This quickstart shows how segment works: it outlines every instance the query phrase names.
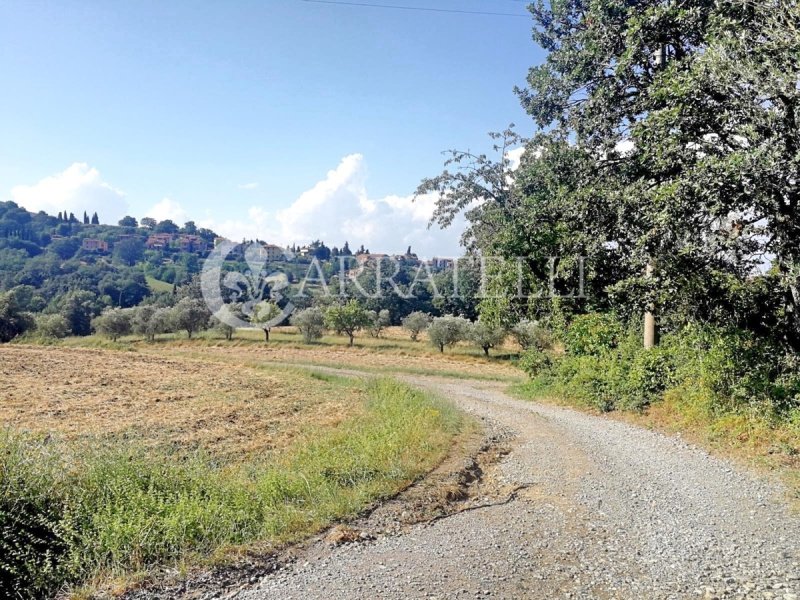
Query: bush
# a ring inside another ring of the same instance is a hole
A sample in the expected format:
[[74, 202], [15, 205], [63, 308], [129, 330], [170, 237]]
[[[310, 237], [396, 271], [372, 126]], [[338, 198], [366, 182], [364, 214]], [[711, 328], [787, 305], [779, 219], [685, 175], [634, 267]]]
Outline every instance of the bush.
[[530, 378], [537, 378], [549, 372], [552, 365], [552, 361], [549, 355], [537, 348], [533, 347], [523, 352], [519, 359], [518, 365]]
[[70, 332], [69, 324], [63, 316], [59, 314], [42, 314], [36, 316], [35, 320], [36, 326], [36, 331], [37, 335], [44, 338], [59, 339], [67, 337]]
[[0, 343], [8, 342], [20, 335], [31, 329], [36, 325], [31, 314], [21, 310], [14, 294], [10, 293], [0, 294]]
[[293, 314], [290, 321], [293, 326], [297, 327], [301, 334], [305, 343], [310, 343], [322, 338], [325, 330], [325, 322], [323, 313], [321, 309], [316, 307], [305, 309]]
[[516, 324], [510, 331], [511, 334], [523, 350], [527, 350], [531, 348], [536, 348], [539, 350], [544, 350], [552, 348], [553, 342], [553, 337], [551, 332], [536, 321], [527, 319], [523, 319]]
[[592, 355], [599, 355], [617, 347], [622, 337], [623, 329], [620, 323], [615, 316], [605, 313], [590, 313], [575, 317], [566, 332], [565, 344], [567, 353], [575, 356]]

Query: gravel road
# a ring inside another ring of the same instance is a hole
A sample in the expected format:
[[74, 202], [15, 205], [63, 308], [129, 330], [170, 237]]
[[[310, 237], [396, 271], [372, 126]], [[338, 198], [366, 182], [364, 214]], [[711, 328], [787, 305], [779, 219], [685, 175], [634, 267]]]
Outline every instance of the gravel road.
[[285, 599], [464, 598], [766, 598], [796, 600], [800, 594], [800, 518], [787, 507], [783, 490], [683, 442], [636, 427], [558, 407], [518, 401], [506, 396], [496, 384], [415, 377], [406, 381], [438, 392], [495, 429], [512, 433], [510, 452], [486, 474], [494, 488], [463, 512], [392, 535], [377, 535], [376, 539], [333, 547], [320, 540], [297, 560], [236, 595], [237, 600]]

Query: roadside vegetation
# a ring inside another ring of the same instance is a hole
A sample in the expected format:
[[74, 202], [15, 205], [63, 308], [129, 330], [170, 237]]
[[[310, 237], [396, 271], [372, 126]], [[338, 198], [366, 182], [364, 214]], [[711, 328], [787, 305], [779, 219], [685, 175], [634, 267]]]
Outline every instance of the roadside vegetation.
[[[125, 385], [138, 386], [160, 362], [148, 357], [127, 357], [102, 351], [8, 347], [2, 350], [5, 364], [17, 353], [44, 383], [17, 402], [33, 406], [27, 411], [6, 407], [0, 436], [0, 596], [42, 598], [60, 589], [103, 586], [115, 578], [142, 578], [156, 566], [175, 565], [185, 569], [195, 564], [222, 560], [251, 545], [264, 551], [314, 532], [335, 520], [350, 518], [378, 499], [392, 495], [435, 466], [445, 455], [465, 422], [448, 404], [388, 379], [360, 380], [293, 370], [240, 367], [175, 358], [163, 365], [164, 374], [154, 393], [108, 400], [102, 385], [127, 364], [131, 379]], [[79, 351], [90, 381], [58, 381]], [[60, 391], [62, 415], [52, 412], [48, 387], [60, 385], [75, 392]], [[220, 374], [231, 373], [231, 390], [213, 395], [213, 380], [225, 382]], [[236, 394], [234, 389], [253, 379], [252, 385]], [[9, 394], [11, 399], [25, 392], [19, 386]], [[31, 360], [40, 352], [41, 363]]]

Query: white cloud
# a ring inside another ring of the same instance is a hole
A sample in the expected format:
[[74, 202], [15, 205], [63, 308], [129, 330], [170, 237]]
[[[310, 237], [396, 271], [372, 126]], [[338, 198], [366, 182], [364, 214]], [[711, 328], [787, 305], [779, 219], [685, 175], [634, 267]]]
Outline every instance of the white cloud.
[[511, 165], [510, 166], [511, 170], [515, 170], [520, 166], [521, 158], [526, 149], [525, 146], [521, 146], [521, 147], [511, 150], [506, 153], [506, 158], [510, 161]]
[[52, 215], [64, 211], [71, 212], [80, 218], [84, 211], [90, 214], [97, 212], [102, 223], [115, 223], [128, 212], [128, 203], [123, 192], [103, 180], [98, 170], [85, 163], [74, 163], [62, 172], [45, 178], [33, 185], [18, 185], [11, 189], [11, 198], [19, 205], [33, 212], [44, 211]]
[[344, 157], [336, 168], [328, 172], [326, 176], [288, 206], [273, 213], [254, 206], [250, 209], [246, 220], [236, 219], [202, 224], [233, 240], [257, 238], [281, 245], [304, 244], [316, 239], [324, 240], [329, 246], [340, 246], [347, 240], [353, 249], [363, 244], [373, 252], [402, 253], [410, 245], [415, 252], [422, 256], [455, 256], [460, 254], [458, 241], [464, 228], [464, 218], [458, 218], [452, 227], [442, 231], [435, 227], [429, 230], [427, 226], [435, 206], [435, 197], [429, 194], [413, 202], [413, 196], [389, 196], [382, 198], [370, 198], [366, 186], [366, 167], [363, 155], [353, 154]]
[[178, 202], [166, 197], [159, 202], [147, 211], [146, 216], [156, 219], [158, 221], [171, 220], [177, 224], [182, 224], [189, 220], [190, 218], [186, 210]]
[[256, 182], [249, 182], [251, 183], [246, 183], [238, 185], [238, 189], [243, 190], [254, 190], [258, 188], [260, 183]]

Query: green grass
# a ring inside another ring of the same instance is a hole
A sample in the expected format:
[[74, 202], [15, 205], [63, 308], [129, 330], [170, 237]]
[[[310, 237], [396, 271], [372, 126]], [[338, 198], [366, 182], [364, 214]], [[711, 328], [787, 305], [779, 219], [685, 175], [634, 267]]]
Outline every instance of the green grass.
[[159, 280], [149, 275], [145, 275], [146, 282], [151, 291], [156, 292], [172, 292], [173, 288], [173, 284]]
[[334, 521], [353, 516], [378, 499], [392, 495], [435, 466], [444, 457], [463, 424], [461, 415], [447, 404], [389, 379], [366, 381], [368, 400], [363, 414], [345, 421], [334, 429], [311, 431], [283, 454], [269, 462], [221, 467], [200, 454], [179, 460], [167, 454], [157, 454], [117, 442], [101, 448], [78, 447], [9, 430], [0, 433], [0, 592], [3, 597], [42, 597], [61, 587], [149, 570], [158, 565], [195, 563], [209, 560], [232, 547], [274, 545], [296, 540]]

